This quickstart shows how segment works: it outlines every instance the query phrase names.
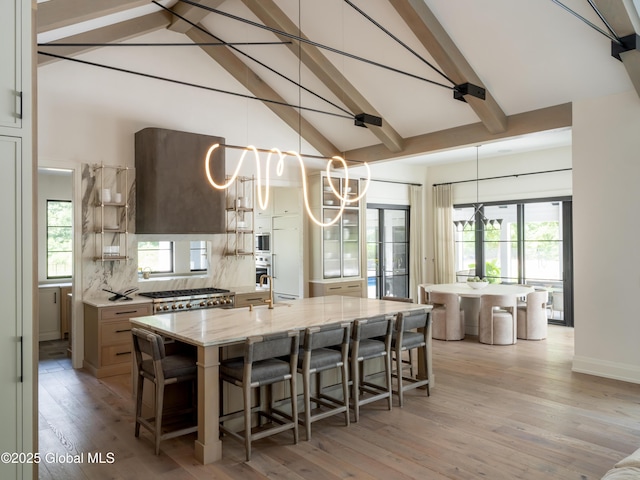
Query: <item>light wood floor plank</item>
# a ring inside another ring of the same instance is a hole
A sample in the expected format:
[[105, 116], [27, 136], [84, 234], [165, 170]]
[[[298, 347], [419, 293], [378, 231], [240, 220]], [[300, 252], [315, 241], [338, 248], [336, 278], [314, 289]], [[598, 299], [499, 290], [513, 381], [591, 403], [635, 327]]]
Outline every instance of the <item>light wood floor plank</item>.
[[433, 359], [437, 385], [429, 398], [423, 390], [407, 392], [405, 408], [387, 411], [384, 402], [363, 406], [359, 423], [345, 427], [340, 416], [314, 423], [312, 440], [293, 445], [290, 432], [255, 442], [251, 462], [244, 462], [244, 446], [233, 438], [223, 438], [223, 460], [208, 466], [199, 465], [193, 456], [194, 434], [162, 442], [160, 456], [154, 455], [152, 437], [143, 429], [140, 438], [135, 438], [131, 378], [126, 375], [96, 379], [86, 372], [71, 369], [69, 361], [50, 354], [40, 366], [39, 429], [40, 451], [61, 454], [113, 453], [115, 461], [112, 465], [49, 463], [40, 465], [40, 479], [155, 479], [202, 480], [207, 479], [294, 480], [346, 478], [373, 479], [450, 479], [597, 480], [616, 462], [640, 447], [640, 386], [571, 372], [574, 330], [551, 325], [547, 340], [532, 342], [520, 341], [514, 346], [492, 346], [479, 344], [474, 336], [459, 342], [433, 341]]

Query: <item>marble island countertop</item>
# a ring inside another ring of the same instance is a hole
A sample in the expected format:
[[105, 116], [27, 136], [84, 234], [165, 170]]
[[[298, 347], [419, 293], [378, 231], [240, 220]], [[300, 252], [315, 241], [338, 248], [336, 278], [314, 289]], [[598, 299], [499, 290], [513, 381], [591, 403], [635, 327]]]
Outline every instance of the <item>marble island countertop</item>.
[[398, 311], [420, 309], [432, 309], [429, 305], [412, 304], [375, 300], [356, 297], [331, 296], [306, 298], [293, 301], [276, 303], [272, 310], [266, 305], [232, 309], [205, 309], [132, 318], [131, 323], [197, 346], [227, 345], [244, 341], [247, 336], [268, 334], [293, 329], [302, 329], [311, 325], [315, 326], [383, 314], [394, 314]]

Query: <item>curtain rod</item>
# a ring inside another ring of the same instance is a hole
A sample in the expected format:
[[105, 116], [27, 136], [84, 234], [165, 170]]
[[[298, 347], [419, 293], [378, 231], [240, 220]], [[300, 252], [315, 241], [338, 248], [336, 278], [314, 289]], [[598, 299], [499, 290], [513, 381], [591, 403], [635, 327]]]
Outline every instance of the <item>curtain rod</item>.
[[[414, 183], [399, 181], [391, 180], [387, 180], [373, 179], [373, 178], [369, 180], [371, 181], [387, 183], [398, 184], [413, 186], [417, 186], [422, 187], [423, 185], [418, 183]], [[366, 178], [362, 177], [361, 176], [360, 180], [367, 180]]]
[[544, 174], [551, 173], [563, 172], [572, 170], [572, 168], [567, 168], [563, 169], [549, 170], [544, 171], [515, 174], [499, 176], [481, 178], [449, 182], [445, 182], [431, 185], [434, 187], [442, 185], [450, 185], [464, 183], [481, 181], [499, 179], [532, 175]]

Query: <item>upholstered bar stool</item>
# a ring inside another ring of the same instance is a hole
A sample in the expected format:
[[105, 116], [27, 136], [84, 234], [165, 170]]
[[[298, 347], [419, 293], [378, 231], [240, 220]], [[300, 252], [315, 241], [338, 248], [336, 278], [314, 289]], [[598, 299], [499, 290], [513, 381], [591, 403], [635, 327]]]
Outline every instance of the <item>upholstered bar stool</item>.
[[[402, 358], [402, 363], [408, 367], [410, 376], [414, 377], [414, 360], [412, 354], [413, 350], [410, 349], [406, 350], [407, 354], [407, 359]], [[413, 298], [403, 297], [387, 296], [383, 296], [380, 300], [393, 301], [407, 303], [413, 303]]]
[[[391, 345], [394, 321], [393, 316], [378, 315], [370, 318], [358, 319], [354, 322], [349, 359], [351, 367], [352, 388], [351, 403], [355, 417], [355, 422], [359, 421], [360, 406], [381, 400], [387, 399], [388, 409], [392, 409], [391, 355]], [[384, 363], [384, 386], [366, 380], [365, 363], [375, 359], [382, 359]]]
[[[240, 412], [244, 417], [244, 432], [235, 432], [225, 427], [224, 422], [239, 415], [234, 413], [220, 417], [220, 430], [245, 443], [246, 461], [250, 461], [252, 441], [289, 430], [293, 430], [294, 443], [298, 444], [298, 432], [296, 384], [299, 342], [299, 334], [296, 330], [261, 336], [251, 336], [245, 341], [244, 356], [223, 361], [220, 366], [220, 380], [243, 388], [244, 410]], [[279, 382], [288, 382], [290, 387], [291, 415], [280, 415], [273, 407], [272, 387]], [[269, 388], [265, 410], [261, 410], [262, 405], [252, 408], [252, 389], [260, 389], [265, 386]], [[252, 432], [252, 412], [271, 420], [274, 425], [268, 428], [263, 426], [259, 431]]]
[[517, 338], [528, 340], [541, 340], [547, 338], [548, 322], [546, 311], [547, 309], [548, 291], [535, 291], [527, 295], [525, 304], [519, 304], [517, 310]]
[[[195, 405], [195, 383], [197, 379], [196, 358], [181, 354], [165, 355], [164, 340], [160, 335], [144, 329], [132, 328], [132, 334], [135, 358], [135, 376], [137, 380], [136, 397], [135, 436], [139, 438], [140, 426], [146, 427], [153, 435], [155, 444], [155, 455], [159, 454], [161, 441], [197, 431], [197, 424], [163, 433], [164, 391], [166, 385], [184, 382], [192, 382], [192, 401]], [[155, 388], [154, 417], [149, 419], [142, 417], [143, 391], [145, 379], [151, 382]], [[195, 411], [194, 407], [188, 411]]]
[[517, 314], [516, 297], [509, 295], [496, 295], [486, 294], [481, 296], [480, 303], [479, 328], [479, 342], [494, 345], [510, 345], [517, 343]]
[[454, 293], [446, 293], [432, 292], [430, 295], [430, 303], [434, 307], [431, 312], [432, 318], [432, 338], [440, 340], [460, 340], [464, 339], [465, 333], [464, 310], [461, 309], [459, 295]]
[[[345, 419], [345, 424], [349, 426], [349, 384], [348, 361], [351, 326], [351, 322], [343, 322], [305, 329], [301, 356], [298, 360], [298, 371], [303, 377], [304, 415], [299, 421], [305, 426], [307, 440], [311, 439], [311, 423], [343, 412]], [[338, 398], [323, 392], [321, 372], [338, 368], [341, 378], [342, 398]], [[315, 376], [315, 395], [312, 395], [311, 376]], [[311, 403], [317, 406], [316, 412], [312, 412]]]
[[404, 376], [402, 365], [402, 352], [407, 351], [418, 350], [418, 354], [422, 357], [418, 359], [425, 365], [425, 370], [429, 371], [427, 350], [429, 344], [428, 339], [430, 316], [428, 310], [412, 310], [398, 313], [396, 319], [391, 348], [395, 355], [395, 362], [396, 366], [394, 375], [397, 379], [398, 387], [397, 392], [399, 400], [399, 406], [403, 407], [404, 392], [410, 389], [421, 387], [426, 387], [428, 396], [430, 395], [429, 388], [429, 378], [422, 379], [412, 376]]

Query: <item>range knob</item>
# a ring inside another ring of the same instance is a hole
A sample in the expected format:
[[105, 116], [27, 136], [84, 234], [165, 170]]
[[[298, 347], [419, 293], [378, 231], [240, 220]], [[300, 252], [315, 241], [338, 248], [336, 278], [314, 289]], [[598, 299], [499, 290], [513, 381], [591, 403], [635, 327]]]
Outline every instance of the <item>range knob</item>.
[[184, 308], [183, 304], [178, 304], [178, 309], [183, 309]]
[[221, 301], [218, 299], [217, 298], [214, 302], [214, 305], [220, 305]]
[[169, 306], [167, 305], [165, 305], [161, 308], [165, 311], [168, 311], [169, 310]]
[[207, 303], [207, 306], [213, 306], [214, 304], [215, 303], [211, 300], [210, 299]]
[[176, 310], [178, 308], [176, 304], [174, 304], [170, 307], [174, 310]]
[[231, 304], [232, 302], [233, 301], [229, 298], [226, 298], [225, 301], [226, 304]]
[[205, 301], [201, 301], [199, 304], [200, 307], [202, 307], [206, 306], [207, 303]]
[[187, 305], [186, 303], [186, 308], [189, 309], [193, 306], [189, 303]]
[[157, 311], [161, 311], [163, 309], [162, 306], [158, 306], [154, 309]]

